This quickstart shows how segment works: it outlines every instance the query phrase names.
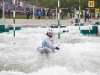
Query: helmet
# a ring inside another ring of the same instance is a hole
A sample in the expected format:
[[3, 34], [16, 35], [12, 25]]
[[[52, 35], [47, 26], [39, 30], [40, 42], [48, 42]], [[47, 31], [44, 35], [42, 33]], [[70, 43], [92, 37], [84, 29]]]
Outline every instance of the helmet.
[[48, 28], [47, 31], [48, 32], [53, 33], [53, 29], [52, 28]]

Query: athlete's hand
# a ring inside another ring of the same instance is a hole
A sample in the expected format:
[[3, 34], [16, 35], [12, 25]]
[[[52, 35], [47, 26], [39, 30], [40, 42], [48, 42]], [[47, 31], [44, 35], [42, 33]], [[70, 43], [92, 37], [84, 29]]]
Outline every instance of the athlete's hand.
[[54, 49], [58, 50], [61, 48], [57, 47]]
[[70, 30], [66, 30], [67, 34], [69, 31]]

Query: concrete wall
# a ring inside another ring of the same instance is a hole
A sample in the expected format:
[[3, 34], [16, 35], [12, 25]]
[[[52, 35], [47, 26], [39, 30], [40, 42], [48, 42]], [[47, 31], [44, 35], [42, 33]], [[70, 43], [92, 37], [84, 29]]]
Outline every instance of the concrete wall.
[[[36, 20], [32, 19], [16, 19], [15, 22], [16, 25], [42, 25], [40, 26], [44, 25], [48, 25], [49, 26], [53, 24], [58, 24], [58, 20], [47, 20], [47, 21], [44, 19], [39, 19], [41, 20], [35, 19]], [[13, 25], [13, 19], [0, 19], [0, 24], [11, 25]], [[71, 25], [71, 20], [62, 20], [61, 19], [60, 24], [65, 25]]]

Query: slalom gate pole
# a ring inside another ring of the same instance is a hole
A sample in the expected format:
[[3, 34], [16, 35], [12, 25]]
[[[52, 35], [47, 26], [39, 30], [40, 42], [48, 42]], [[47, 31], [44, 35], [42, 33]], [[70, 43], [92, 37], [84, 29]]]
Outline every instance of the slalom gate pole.
[[5, 7], [5, 3], [4, 0], [2, 0], [3, 2], [3, 10], [2, 8], [3, 12], [2, 19], [6, 18], [4, 17], [5, 15], [5, 11], [4, 13], [5, 10], [4, 5]]
[[33, 21], [35, 19], [34, 16], [34, 4], [33, 7]]
[[13, 0], [13, 7], [14, 5], [13, 14], [13, 22], [14, 27], [13, 30], [14, 28], [13, 32], [14, 30], [13, 35], [15, 38], [15, 0]]
[[56, 8], [56, 21], [57, 19], [57, 6]]
[[60, 46], [60, 1], [58, 0], [58, 32], [59, 30], [58, 37], [58, 43]]
[[54, 23], [54, 14], [53, 16], [53, 25]]
[[80, 0], [79, 1], [79, 31], [80, 29], [80, 7], [81, 9], [80, 4]]
[[48, 27], [47, 16], [46, 17], [46, 23], [48, 29]]
[[[13, 33], [14, 38], [15, 36], [15, 0], [13, 0], [13, 26], [14, 24]], [[14, 44], [15, 44], [15, 43], [14, 42]]]

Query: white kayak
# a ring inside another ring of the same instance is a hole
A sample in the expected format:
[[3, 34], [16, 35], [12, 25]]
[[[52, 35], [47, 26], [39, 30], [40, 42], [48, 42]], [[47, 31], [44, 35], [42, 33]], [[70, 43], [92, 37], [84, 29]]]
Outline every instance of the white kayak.
[[46, 53], [47, 54], [48, 53], [52, 53], [53, 52], [54, 53], [55, 52], [54, 49], [51, 49], [47, 47], [38, 47], [37, 50], [38, 52], [43, 54]]

